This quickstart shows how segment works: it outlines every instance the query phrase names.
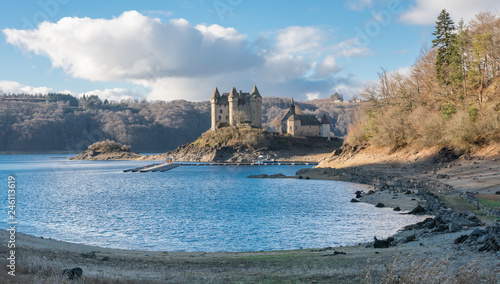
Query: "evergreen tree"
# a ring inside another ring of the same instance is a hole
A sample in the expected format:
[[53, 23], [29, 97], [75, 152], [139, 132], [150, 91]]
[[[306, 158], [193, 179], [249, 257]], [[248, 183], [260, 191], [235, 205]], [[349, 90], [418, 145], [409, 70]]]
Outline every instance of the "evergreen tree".
[[438, 49], [436, 61], [436, 72], [437, 77], [443, 84], [447, 85], [461, 80], [462, 76], [461, 77], [460, 67], [461, 63], [456, 44], [455, 25], [448, 12], [444, 9], [443, 9], [440, 14], [436, 23], [434, 35], [436, 37], [433, 41], [433, 48], [437, 47]]

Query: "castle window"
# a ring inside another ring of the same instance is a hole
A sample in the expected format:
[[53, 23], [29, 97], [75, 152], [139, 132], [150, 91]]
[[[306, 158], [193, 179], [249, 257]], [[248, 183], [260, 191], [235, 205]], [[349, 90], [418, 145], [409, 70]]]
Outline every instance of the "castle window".
[[226, 116], [226, 120], [228, 120], [229, 119], [227, 115]]
[[220, 111], [221, 115], [223, 111], [221, 109]]
[[297, 130], [297, 126], [295, 126], [295, 130]]
[[219, 114], [219, 120], [221, 120], [221, 116]]

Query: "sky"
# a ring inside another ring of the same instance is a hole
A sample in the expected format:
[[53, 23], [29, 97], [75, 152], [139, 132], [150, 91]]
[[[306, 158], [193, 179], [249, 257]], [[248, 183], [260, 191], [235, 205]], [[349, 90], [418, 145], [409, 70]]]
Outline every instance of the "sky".
[[314, 0], [263, 1], [259, 0], [144, 0], [140, 1], [12, 0], [0, 0], [0, 91], [6, 93], [36, 93], [63, 92], [77, 96], [98, 95], [102, 100], [140, 99], [168, 101], [182, 99], [192, 101], [208, 101], [216, 86], [222, 92], [229, 92], [232, 86], [249, 93], [256, 84], [262, 96], [294, 97], [299, 100], [326, 98], [337, 92], [348, 98], [359, 95], [365, 85], [376, 80], [381, 68], [391, 71], [407, 72], [422, 50], [430, 46], [436, 19], [442, 9], [446, 9], [456, 23], [462, 18], [467, 22], [481, 11], [500, 12], [500, 0]]

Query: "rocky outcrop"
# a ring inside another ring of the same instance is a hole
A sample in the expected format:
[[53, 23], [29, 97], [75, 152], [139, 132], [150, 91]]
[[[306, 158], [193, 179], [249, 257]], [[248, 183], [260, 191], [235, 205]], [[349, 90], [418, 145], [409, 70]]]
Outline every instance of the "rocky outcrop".
[[170, 158], [176, 161], [207, 162], [252, 162], [257, 160], [261, 156], [265, 156], [269, 159], [273, 159], [277, 161], [319, 161], [315, 154], [327, 154], [339, 147], [341, 141], [337, 139], [327, 140], [321, 137], [293, 137], [269, 132], [261, 129], [233, 128], [226, 127], [210, 132], [205, 133], [193, 143], [183, 145], [172, 151], [162, 154], [149, 156], [144, 159], [151, 160], [163, 160]]
[[473, 230], [470, 234], [462, 235], [456, 239], [455, 239], [454, 243], [457, 245], [467, 246], [468, 247], [479, 252], [488, 251], [500, 251], [500, 226], [496, 224], [495, 225], [489, 226], [485, 228], [477, 228]]
[[246, 178], [274, 178], [278, 179], [281, 178], [285, 178], [287, 177], [283, 174], [279, 173], [278, 174], [266, 175], [268, 174], [251, 175], [250, 175]]
[[89, 150], [81, 153], [75, 156], [70, 158], [70, 160], [140, 160], [144, 158], [144, 156], [137, 153], [127, 151], [123, 151], [119, 150], [108, 152], [100, 152]]

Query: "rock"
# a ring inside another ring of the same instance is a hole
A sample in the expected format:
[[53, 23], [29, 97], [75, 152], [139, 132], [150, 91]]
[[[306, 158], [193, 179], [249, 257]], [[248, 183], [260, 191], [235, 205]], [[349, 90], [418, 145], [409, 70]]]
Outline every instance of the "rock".
[[422, 206], [418, 205], [418, 206], [408, 213], [409, 214], [415, 215], [424, 214], [426, 213], [426, 211]]
[[285, 178], [286, 176], [284, 174], [280, 173], [276, 174], [274, 174], [269, 176], [269, 178]]
[[471, 232], [470, 236], [478, 237], [486, 233], [486, 232], [478, 228], [477, 228]]
[[93, 251], [89, 252], [83, 253], [80, 255], [86, 258], [94, 258], [96, 257], [96, 253]]
[[490, 238], [491, 240], [492, 236], [486, 234], [481, 236], [477, 239], [477, 243], [482, 243], [480, 244], [487, 242]]
[[401, 211], [400, 207], [396, 207], [392, 210], [394, 211], [398, 211], [397, 212]]
[[456, 239], [455, 239], [454, 243], [456, 244], [460, 244], [465, 242], [469, 237], [468, 235], [461, 235], [461, 236]]
[[266, 178], [270, 177], [266, 174], [261, 174], [257, 175], [250, 175], [246, 178]]
[[371, 190], [370, 191], [369, 190], [367, 194], [370, 195], [375, 193], [375, 191]]
[[417, 240], [415, 235], [409, 235], [411, 236], [407, 236], [404, 242], [405, 243], [406, 243], [410, 242], [415, 241]]
[[363, 196], [359, 193], [356, 193], [356, 198], [360, 198]]
[[500, 195], [500, 191], [496, 191], [495, 193], [496, 195]]
[[389, 248], [391, 244], [394, 240], [394, 238], [390, 237], [385, 240], [379, 240], [375, 237], [374, 236], [374, 240], [373, 247], [376, 248]]
[[382, 208], [386, 206], [382, 203], [377, 203], [375, 206], [375, 207], [380, 208]]
[[494, 238], [490, 238], [478, 251], [480, 252], [485, 251], [500, 251], [500, 246]]
[[350, 202], [355, 203], [360, 202], [360, 201], [354, 198], [353, 199], [352, 198]]
[[303, 176], [299, 176], [298, 179], [303, 179]]
[[67, 276], [69, 280], [74, 280], [72, 279], [78, 278], [82, 276], [83, 270], [79, 267], [74, 267], [76, 268], [68, 269], [63, 269], [61, 274]]

